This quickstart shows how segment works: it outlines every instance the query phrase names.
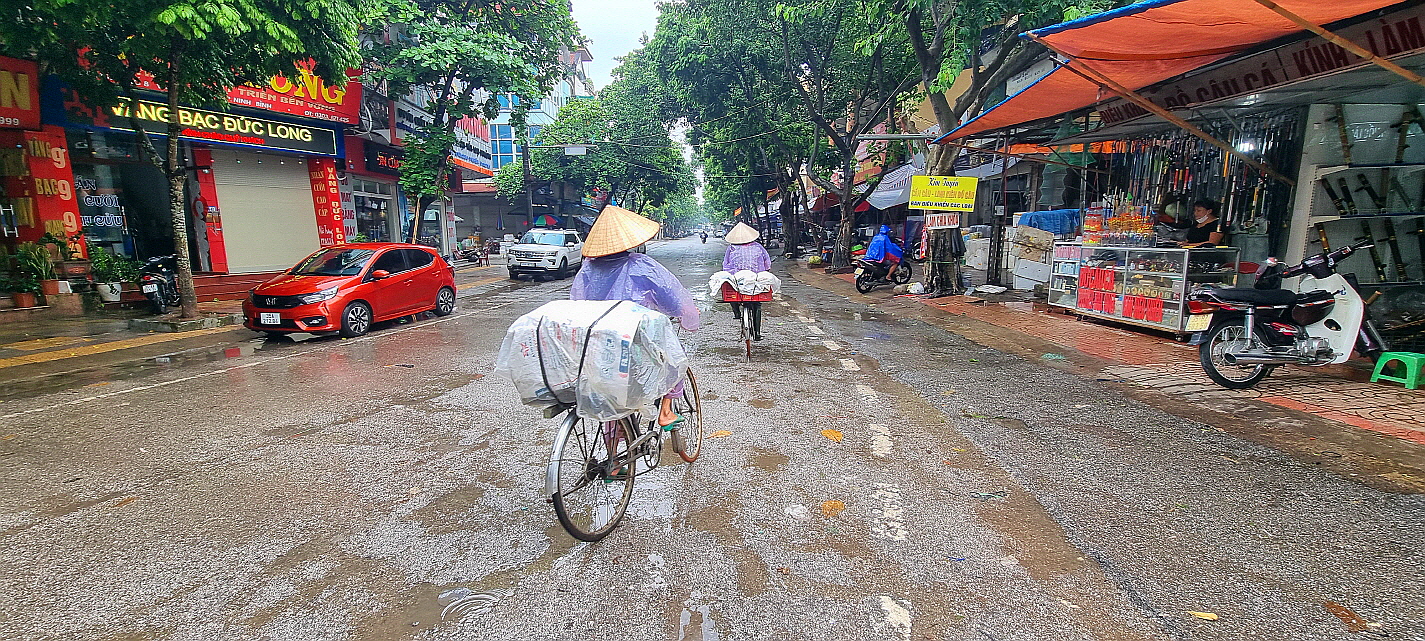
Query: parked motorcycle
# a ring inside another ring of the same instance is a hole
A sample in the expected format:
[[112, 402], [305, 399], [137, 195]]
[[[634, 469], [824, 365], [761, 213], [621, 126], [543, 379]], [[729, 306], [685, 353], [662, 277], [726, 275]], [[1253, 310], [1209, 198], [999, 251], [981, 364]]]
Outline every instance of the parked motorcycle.
[[[1216, 383], [1231, 390], [1251, 388], [1278, 366], [1289, 364], [1316, 366], [1345, 362], [1354, 350], [1367, 357], [1374, 358], [1388, 348], [1370, 319], [1353, 277], [1336, 273], [1338, 261], [1373, 244], [1369, 239], [1325, 254], [1318, 254], [1293, 267], [1286, 267], [1269, 258], [1254, 288], [1201, 288], [1189, 294], [1187, 330], [1196, 332], [1190, 344], [1199, 345], [1199, 359], [1207, 375]], [[1283, 278], [1302, 276], [1301, 293], [1279, 288]]]
[[855, 260], [856, 268], [854, 281], [857, 291], [863, 294], [869, 293], [877, 286], [883, 284], [904, 284], [909, 282], [913, 275], [909, 262], [901, 260], [892, 255], [888, 254], [885, 261], [881, 262], [871, 261], [861, 258]]
[[141, 268], [139, 281], [142, 293], [149, 300], [155, 314], [165, 314], [168, 308], [180, 306], [180, 299], [176, 281], [176, 256], [170, 255], [149, 258]]

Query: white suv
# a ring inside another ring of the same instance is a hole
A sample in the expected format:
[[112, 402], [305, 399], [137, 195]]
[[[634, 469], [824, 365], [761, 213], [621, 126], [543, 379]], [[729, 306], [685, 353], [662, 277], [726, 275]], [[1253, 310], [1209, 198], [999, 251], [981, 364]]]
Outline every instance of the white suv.
[[509, 277], [516, 278], [521, 274], [533, 274], [538, 273], [553, 274], [561, 278], [572, 274], [582, 266], [582, 251], [583, 241], [578, 231], [555, 229], [532, 229], [524, 234], [516, 243], [509, 247], [507, 255]]

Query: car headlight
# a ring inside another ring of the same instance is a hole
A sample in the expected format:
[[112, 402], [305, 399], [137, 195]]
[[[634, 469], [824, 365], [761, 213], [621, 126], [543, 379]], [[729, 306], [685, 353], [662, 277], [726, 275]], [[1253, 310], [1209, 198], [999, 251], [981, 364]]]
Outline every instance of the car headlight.
[[336, 296], [338, 289], [336, 286], [316, 292], [298, 296], [302, 304], [310, 304], [328, 300]]

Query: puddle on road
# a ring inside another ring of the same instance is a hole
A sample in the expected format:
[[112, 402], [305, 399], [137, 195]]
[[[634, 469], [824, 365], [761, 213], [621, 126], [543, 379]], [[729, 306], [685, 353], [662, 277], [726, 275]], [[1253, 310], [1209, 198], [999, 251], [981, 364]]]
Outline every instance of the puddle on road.
[[761, 409], [769, 409], [775, 406], [775, 400], [766, 398], [749, 399], [748, 403], [754, 407]]
[[782, 453], [765, 449], [764, 448], [754, 447], [748, 463], [754, 467], [767, 471], [776, 471], [789, 462], [789, 457]]

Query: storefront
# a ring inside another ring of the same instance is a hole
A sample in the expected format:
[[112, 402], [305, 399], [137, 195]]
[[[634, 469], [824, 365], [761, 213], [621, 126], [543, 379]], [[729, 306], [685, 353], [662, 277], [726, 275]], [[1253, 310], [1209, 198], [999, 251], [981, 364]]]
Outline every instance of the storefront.
[[[355, 121], [360, 84], [347, 83], [348, 89], [333, 88], [314, 79], [301, 88], [284, 78], [276, 78], [266, 87], [241, 87], [230, 92], [231, 110], [219, 111], [180, 107], [179, 119], [183, 124], [180, 152], [188, 171], [182, 201], [187, 205], [189, 250], [195, 271], [222, 274], [283, 270], [319, 247], [344, 242], [355, 215], [340, 183], [335, 160], [343, 155], [342, 124]], [[165, 151], [168, 109], [157, 95], [105, 109], [92, 108], [73, 93], [58, 87], [45, 87], [44, 119], [62, 133], [72, 166], [77, 218], [89, 240], [118, 253], [141, 259], [173, 252], [173, 239], [169, 182], [150, 158]], [[147, 134], [154, 149], [145, 153], [140, 129]]]
[[[1180, 332], [1181, 301], [1189, 288], [1206, 282], [1249, 285], [1256, 264], [1273, 255], [1289, 262], [1362, 239], [1375, 242], [1373, 250], [1359, 252], [1340, 263], [1342, 273], [1354, 273], [1380, 327], [1397, 347], [1419, 350], [1425, 322], [1425, 246], [1415, 237], [1425, 238], [1425, 144], [1425, 119], [1419, 116], [1425, 89], [1388, 69], [1391, 63], [1419, 73], [1425, 66], [1425, 5], [1353, 0], [1336, 3], [1290, 2], [1271, 10], [1252, 3], [1211, 12], [1190, 10], [1215, 4], [1207, 0], [1179, 0], [1120, 10], [1025, 34], [1053, 51], [1059, 62], [998, 105], [943, 137], [1028, 153], [1023, 143], [1094, 152], [1084, 171], [1051, 188], [1081, 191], [1090, 209], [1082, 228], [1084, 245], [1061, 245], [1054, 250], [1050, 301], [1085, 313]], [[1176, 254], [1138, 245], [1165, 240], [1159, 218], [1188, 220], [1193, 202], [1201, 198], [1217, 200], [1225, 248], [1212, 255]], [[1332, 34], [1329, 41], [1272, 12], [1289, 11]], [[1201, 41], [1213, 41], [1215, 50], [1202, 51]], [[1195, 23], [1189, 16], [1213, 16]]]
[[398, 182], [403, 154], [401, 149], [355, 136], [347, 136], [347, 175], [345, 182], [350, 191], [354, 213], [355, 238], [366, 241], [383, 242], [404, 240], [398, 206], [400, 188]]

